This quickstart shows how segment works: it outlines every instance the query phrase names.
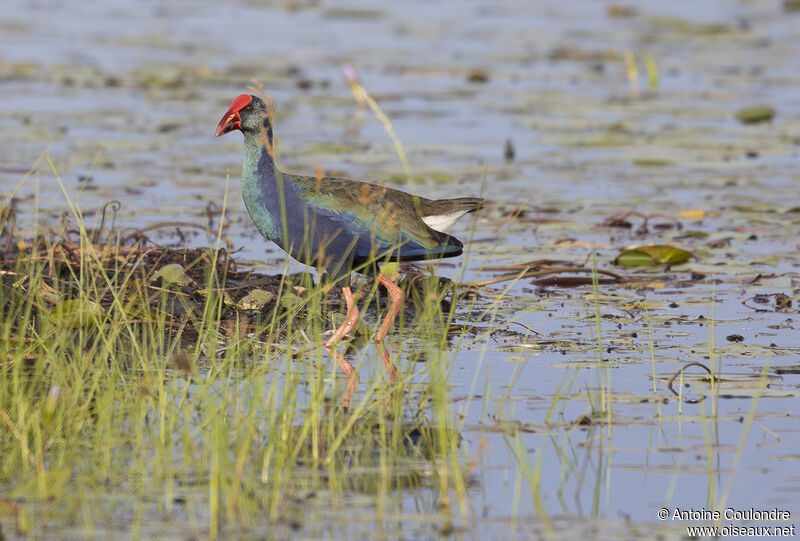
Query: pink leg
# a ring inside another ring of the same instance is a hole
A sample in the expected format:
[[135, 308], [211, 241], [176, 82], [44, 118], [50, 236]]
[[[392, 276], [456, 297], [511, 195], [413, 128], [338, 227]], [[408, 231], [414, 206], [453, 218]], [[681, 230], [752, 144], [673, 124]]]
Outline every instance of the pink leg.
[[338, 365], [348, 378], [347, 388], [342, 403], [343, 408], [347, 408], [358, 382], [358, 375], [351, 363], [343, 357], [337, 357], [332, 351], [332, 347], [347, 334], [353, 329], [359, 317], [359, 311], [357, 306], [354, 302], [352, 291], [349, 286], [342, 287], [342, 293], [346, 302], [347, 310], [344, 323], [334, 331], [333, 335], [326, 342], [323, 347], [325, 351], [336, 359]]
[[385, 369], [389, 375], [392, 383], [396, 383], [397, 379], [397, 371], [395, 366], [392, 362], [389, 354], [382, 340], [375, 342], [378, 351], [382, 359]]
[[385, 318], [374, 339], [377, 342], [382, 341], [388, 333], [400, 311], [404, 298], [403, 291], [383, 274], [379, 274], [378, 279], [388, 290], [390, 298], [390, 303], [389, 310]]
[[[392, 383], [396, 383], [397, 379], [397, 371], [383, 342], [384, 339], [395, 320], [401, 308], [403, 300], [404, 300], [402, 290], [397, 286], [383, 274], [379, 274], [379, 281], [386, 287], [389, 292], [390, 298], [390, 304], [388, 312], [381, 326], [374, 339], [377, 349], [382, 359], [385, 369], [389, 375]], [[387, 400], [384, 405], [389, 405]]]
[[347, 310], [344, 323], [338, 328], [334, 332], [327, 342], [323, 346], [326, 352], [330, 353], [330, 349], [332, 345], [340, 340], [353, 329], [360, 315], [358, 308], [355, 304], [352, 292], [349, 286], [342, 288], [342, 293], [346, 303]]

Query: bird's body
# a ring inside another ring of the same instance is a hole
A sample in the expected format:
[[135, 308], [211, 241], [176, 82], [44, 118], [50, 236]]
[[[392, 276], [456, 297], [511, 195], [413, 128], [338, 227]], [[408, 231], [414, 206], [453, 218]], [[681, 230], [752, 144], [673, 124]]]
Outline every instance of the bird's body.
[[245, 149], [242, 174], [242, 190], [244, 203], [259, 232], [300, 262], [326, 269], [332, 278], [346, 277], [354, 270], [369, 273], [375, 273], [375, 263], [386, 261], [412, 261], [456, 256], [462, 253], [462, 242], [442, 232], [464, 214], [476, 210], [482, 201], [477, 198], [433, 200], [411, 195], [405, 192], [368, 183], [341, 178], [300, 176], [279, 171], [275, 164], [271, 145], [263, 142], [265, 132], [245, 132]]
[[[275, 163], [271, 117], [266, 104], [257, 96], [239, 95], [217, 127], [217, 136], [237, 129], [243, 131], [245, 144], [242, 174], [242, 195], [248, 212], [260, 233], [299, 261], [326, 271], [331, 281], [341, 281], [354, 271], [377, 274], [380, 281], [389, 291], [392, 302], [388, 314], [375, 339], [381, 342], [400, 309], [402, 291], [378, 271], [378, 264], [388, 261], [412, 261], [459, 256], [464, 248], [459, 240], [443, 232], [459, 218], [480, 208], [481, 198], [464, 198], [432, 200], [373, 184], [341, 178], [300, 176], [279, 171]], [[346, 320], [325, 345], [326, 349], [350, 331], [359, 315], [348, 282], [340, 285], [349, 310]], [[344, 359], [339, 365], [349, 374], [354, 374], [354, 368]]]

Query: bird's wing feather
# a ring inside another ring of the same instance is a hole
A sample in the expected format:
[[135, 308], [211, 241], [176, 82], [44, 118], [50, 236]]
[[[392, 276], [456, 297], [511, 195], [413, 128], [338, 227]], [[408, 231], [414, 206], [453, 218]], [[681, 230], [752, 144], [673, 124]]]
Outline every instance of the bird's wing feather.
[[302, 198], [315, 210], [318, 217], [325, 217], [346, 229], [366, 238], [372, 248], [380, 252], [390, 251], [397, 257], [420, 257], [435, 253], [442, 255], [455, 250], [455, 246], [450, 249], [449, 237], [431, 229], [420, 218], [415, 209], [415, 197], [404, 192], [371, 184], [346, 179], [326, 178], [319, 180], [313, 177], [294, 176], [293, 182]]

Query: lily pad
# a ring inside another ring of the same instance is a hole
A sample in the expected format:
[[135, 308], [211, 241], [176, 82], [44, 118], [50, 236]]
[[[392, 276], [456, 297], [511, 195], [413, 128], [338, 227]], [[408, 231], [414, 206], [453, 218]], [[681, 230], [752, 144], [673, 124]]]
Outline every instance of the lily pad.
[[56, 325], [75, 328], [84, 327], [97, 324], [104, 317], [106, 313], [102, 306], [92, 301], [79, 299], [67, 299], [57, 304], [51, 313], [52, 320]]
[[685, 219], [698, 221], [708, 217], [711, 218], [718, 217], [719, 213], [715, 211], [711, 211], [700, 209], [687, 209], [677, 213], [678, 216]]
[[187, 277], [183, 266], [177, 263], [172, 263], [161, 268], [151, 277], [150, 281], [155, 281], [160, 278], [165, 285], [169, 285], [173, 284], [184, 285], [190, 281], [191, 279]]
[[285, 308], [291, 308], [296, 305], [303, 302], [303, 298], [291, 292], [286, 291], [282, 294], [279, 300], [281, 306]]
[[692, 238], [697, 239], [705, 239], [710, 236], [708, 232], [703, 231], [687, 230], [680, 235], [673, 238], [678, 239], [688, 239]]
[[667, 264], [679, 264], [687, 261], [695, 255], [687, 251], [673, 246], [665, 245], [652, 245], [650, 246], [642, 246], [635, 248], [622, 251], [614, 260], [615, 265], [627, 267], [648, 266]]
[[261, 289], [255, 289], [251, 291], [236, 304], [236, 308], [243, 310], [259, 310], [275, 299], [274, 293]]
[[658, 158], [648, 158], [644, 157], [642, 158], [637, 158], [633, 159], [633, 165], [644, 167], [664, 167], [674, 165], [674, 162], [670, 160]]
[[735, 116], [741, 122], [745, 124], [752, 124], [770, 121], [775, 117], [775, 110], [773, 107], [766, 105], [762, 105], [754, 107], [738, 110]]

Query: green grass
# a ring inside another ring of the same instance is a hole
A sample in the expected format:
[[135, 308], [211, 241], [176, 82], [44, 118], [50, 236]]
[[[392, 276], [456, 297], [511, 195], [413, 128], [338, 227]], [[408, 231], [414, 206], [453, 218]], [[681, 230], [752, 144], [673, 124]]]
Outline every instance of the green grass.
[[[380, 526], [391, 529], [404, 509], [400, 489], [413, 488], [426, 495], [422, 510], [445, 533], [464, 521], [471, 512], [466, 497], [472, 459], [463, 455], [458, 419], [452, 403], [448, 381], [454, 354], [446, 344], [466, 340], [449, 331], [455, 303], [431, 302], [452, 295], [435, 280], [425, 280], [416, 295], [423, 303], [412, 325], [402, 324], [387, 346], [400, 372], [397, 384], [389, 384], [375, 346], [353, 347], [347, 354], [359, 371], [361, 383], [348, 411], [340, 407], [345, 379], [320, 348], [338, 306], [324, 289], [311, 282], [310, 275], [276, 278], [276, 299], [256, 313], [232, 307], [242, 295], [230, 285], [235, 275], [218, 240], [212, 248], [173, 252], [120, 243], [121, 231], [85, 223], [82, 212], [64, 189], [71, 221], [54, 235], [14, 240], [18, 251], [4, 262], [0, 300], [0, 455], [0, 485], [13, 502], [16, 532], [36, 536], [52, 526], [99, 533], [117, 524], [137, 538], [153, 535], [152, 528], [178, 523], [187, 534], [203, 537], [272, 525], [283, 538], [297, 521], [321, 531], [340, 520], [341, 531], [357, 532], [359, 527], [348, 523], [354, 494], [365, 495], [364, 508], [376, 510]], [[362, 305], [376, 294], [371, 282], [361, 279], [356, 289]], [[11, 235], [12, 208], [5, 206], [3, 235]], [[157, 276], [167, 262], [182, 270]], [[222, 230], [208, 233], [220, 240]]]

